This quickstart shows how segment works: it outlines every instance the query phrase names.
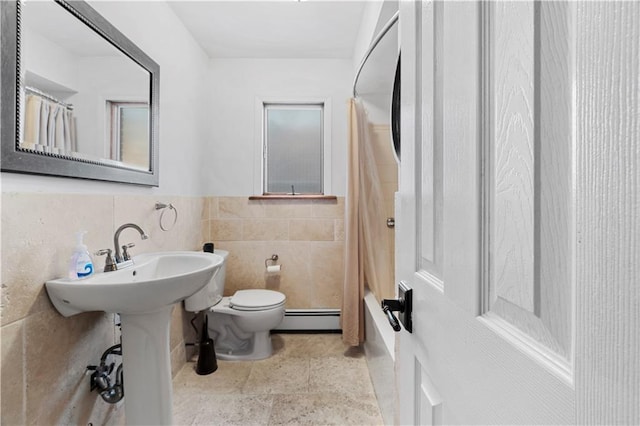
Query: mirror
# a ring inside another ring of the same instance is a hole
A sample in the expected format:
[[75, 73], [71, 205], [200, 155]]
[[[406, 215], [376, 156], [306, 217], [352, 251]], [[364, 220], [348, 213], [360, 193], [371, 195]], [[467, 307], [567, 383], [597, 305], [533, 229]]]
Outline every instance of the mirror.
[[401, 79], [401, 54], [398, 54], [397, 64], [396, 67], [392, 92], [391, 111], [391, 125], [392, 141], [396, 160], [399, 164], [401, 155]]
[[364, 65], [357, 81], [356, 90], [358, 96], [364, 104], [367, 111], [368, 120], [375, 124], [389, 124], [391, 141], [396, 162], [400, 162], [400, 62], [398, 26], [396, 20], [378, 41]]
[[22, 2], [1, 2], [2, 30], [2, 167], [4, 171], [75, 177], [158, 186], [158, 118], [159, 66], [85, 2], [78, 1], [49, 0]]

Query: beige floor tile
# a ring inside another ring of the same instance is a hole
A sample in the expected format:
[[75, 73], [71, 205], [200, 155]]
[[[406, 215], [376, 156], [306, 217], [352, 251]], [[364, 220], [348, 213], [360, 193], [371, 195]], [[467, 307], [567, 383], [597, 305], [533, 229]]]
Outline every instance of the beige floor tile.
[[193, 390], [189, 392], [179, 392], [174, 395], [174, 416], [173, 423], [177, 425], [240, 425], [244, 426], [255, 425], [267, 425], [274, 397], [267, 395], [212, 395]]
[[305, 358], [288, 358], [272, 357], [266, 360], [255, 361], [248, 379], [243, 388], [243, 393], [248, 394], [269, 394], [292, 393], [304, 393], [308, 392], [309, 384], [309, 359]]
[[320, 393], [324, 392], [339, 393], [347, 395], [356, 395], [373, 394], [373, 389], [369, 375], [366, 359], [362, 358], [352, 358], [343, 356], [339, 357], [325, 357], [311, 358], [310, 363], [309, 393]]
[[185, 425], [370, 425], [383, 424], [380, 412], [369, 377], [367, 365], [362, 349], [345, 346], [340, 334], [274, 334], [272, 338], [274, 349], [274, 355], [266, 360], [242, 362], [218, 360], [218, 370], [211, 375], [199, 376], [194, 372], [194, 363], [188, 363], [174, 378], [174, 424]]
[[252, 362], [227, 361], [217, 360], [218, 368], [214, 373], [207, 375], [198, 375], [195, 371], [195, 362], [190, 362], [186, 364], [176, 376], [173, 382], [174, 392], [183, 392], [198, 391], [213, 395], [226, 394], [240, 394], [244, 385], [249, 377], [252, 367]]
[[341, 334], [321, 334], [313, 335], [309, 335], [309, 341], [307, 346], [311, 357], [334, 356], [359, 357], [364, 357], [364, 353], [362, 349], [348, 346], [343, 343]]
[[319, 394], [276, 395], [274, 399], [269, 425], [383, 425], [383, 422], [374, 395], [361, 396], [363, 395], [354, 396], [341, 394], [323, 393]]
[[344, 345], [341, 334], [273, 334], [272, 341], [274, 352], [274, 356], [282, 357], [307, 358], [325, 356], [338, 356], [348, 354], [348, 356], [363, 356], [362, 350], [355, 348], [355, 351], [348, 346]]

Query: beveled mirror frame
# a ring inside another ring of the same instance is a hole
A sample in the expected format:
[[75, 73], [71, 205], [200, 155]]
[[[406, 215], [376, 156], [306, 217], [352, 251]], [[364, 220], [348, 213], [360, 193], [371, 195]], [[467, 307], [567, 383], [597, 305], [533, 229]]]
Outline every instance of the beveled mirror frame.
[[2, 89], [0, 100], [1, 171], [90, 179], [153, 186], [159, 186], [159, 143], [158, 139], [159, 119], [159, 65], [155, 62], [94, 9], [83, 1], [53, 0], [150, 73], [150, 151], [150, 171], [143, 171], [60, 155], [19, 149], [19, 119], [21, 106], [19, 102], [20, 78], [20, 66], [21, 6], [19, 1], [0, 1], [0, 33], [1, 55], [0, 80]]

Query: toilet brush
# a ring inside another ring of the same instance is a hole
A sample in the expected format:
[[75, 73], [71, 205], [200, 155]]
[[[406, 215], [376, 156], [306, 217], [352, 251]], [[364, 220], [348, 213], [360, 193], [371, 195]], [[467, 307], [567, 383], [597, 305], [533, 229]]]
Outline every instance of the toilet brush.
[[207, 375], [216, 371], [218, 367], [214, 347], [214, 341], [208, 336], [208, 316], [205, 314], [204, 324], [199, 345], [199, 353], [196, 368], [196, 373], [199, 375]]

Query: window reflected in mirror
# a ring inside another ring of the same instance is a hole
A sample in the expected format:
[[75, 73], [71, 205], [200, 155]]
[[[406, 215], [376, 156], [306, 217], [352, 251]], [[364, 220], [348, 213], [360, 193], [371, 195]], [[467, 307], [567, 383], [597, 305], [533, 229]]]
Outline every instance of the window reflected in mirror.
[[107, 101], [110, 146], [110, 159], [143, 169], [147, 169], [149, 162], [149, 109], [147, 104], [138, 102], [129, 102]]

